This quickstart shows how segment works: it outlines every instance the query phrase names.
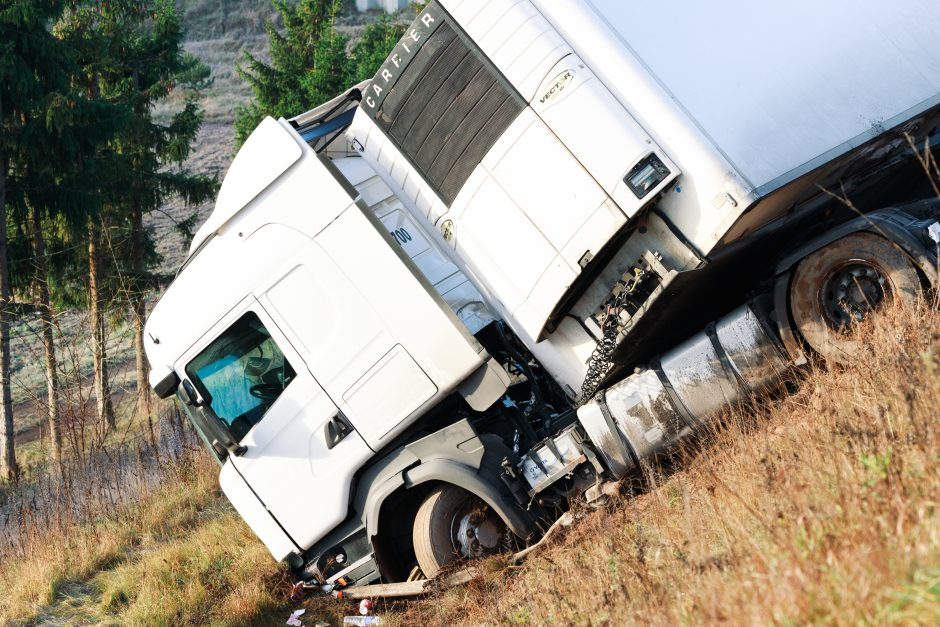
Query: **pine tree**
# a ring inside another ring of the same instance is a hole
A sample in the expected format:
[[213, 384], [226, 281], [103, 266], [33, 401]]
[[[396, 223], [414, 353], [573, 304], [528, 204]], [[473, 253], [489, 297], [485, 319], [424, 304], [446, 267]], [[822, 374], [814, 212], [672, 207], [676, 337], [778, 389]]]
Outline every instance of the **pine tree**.
[[319, 103], [331, 99], [349, 85], [349, 76], [344, 61], [347, 39], [335, 31], [333, 24], [342, 4], [337, 0], [300, 0], [295, 7], [285, 0], [275, 0], [274, 5], [283, 20], [284, 32], [279, 32], [271, 21], [265, 25], [270, 44], [271, 65], [266, 64], [249, 53], [245, 55], [245, 67], [239, 67], [237, 71], [252, 89], [254, 99], [250, 104], [237, 108], [235, 124], [237, 141], [240, 145], [267, 114], [279, 117], [302, 112], [310, 107], [310, 103]]
[[[12, 397], [10, 386], [11, 363], [10, 354], [10, 327], [9, 314], [10, 294], [7, 240], [6, 190], [9, 165], [8, 148], [0, 139], [0, 198], [0, 388], [2, 388], [2, 400], [0, 400], [0, 454], [0, 473], [5, 480], [15, 480], [19, 473], [15, 454]], [[7, 128], [4, 105], [7, 98], [6, 88], [0, 91], [0, 118], [3, 122], [2, 133], [6, 137]], [[11, 46], [4, 46], [3, 54], [5, 65], [10, 65], [6, 58]], [[3, 71], [8, 72], [8, 68], [4, 66]], [[8, 80], [3, 80], [4, 86]]]
[[[145, 227], [144, 216], [162, 205], [171, 196], [180, 196], [188, 203], [202, 202], [216, 191], [215, 179], [192, 174], [182, 167], [202, 123], [202, 113], [195, 99], [196, 91], [207, 84], [208, 68], [183, 50], [181, 16], [171, 1], [113, 0], [106, 4], [87, 3], [68, 15], [61, 25], [62, 36], [80, 51], [80, 63], [94, 98], [120, 108], [126, 116], [98, 158], [109, 163], [108, 173], [100, 180], [99, 194], [103, 204], [87, 224], [88, 266], [88, 300], [94, 338], [95, 368], [95, 391], [100, 419], [113, 425], [113, 413], [108, 386], [106, 347], [106, 313], [115, 307], [128, 308], [135, 333], [137, 394], [137, 415], [148, 419], [151, 441], [155, 444], [148, 373], [143, 340], [146, 292], [167, 279], [149, 271], [157, 259], [151, 234]], [[153, 106], [180, 88], [191, 91], [182, 108], [163, 122], [153, 119]]]
[[[153, 426], [148, 365], [144, 351], [144, 326], [146, 315], [146, 293], [167, 279], [151, 273], [149, 267], [156, 261], [150, 233], [144, 226], [144, 215], [160, 207], [169, 196], [180, 196], [189, 204], [203, 202], [212, 196], [217, 186], [214, 178], [196, 175], [184, 169], [182, 164], [188, 156], [202, 122], [202, 112], [195, 100], [196, 91], [207, 84], [209, 68], [182, 50], [183, 34], [180, 15], [172, 2], [158, 2], [144, 19], [127, 16], [121, 33], [125, 41], [123, 63], [119, 73], [130, 80], [111, 81], [106, 91], [131, 110], [130, 122], [120, 135], [117, 150], [127, 165], [130, 175], [124, 200], [129, 222], [130, 267], [120, 271], [127, 278], [123, 292], [130, 310], [134, 330], [137, 391], [137, 415], [147, 419], [152, 444], [156, 444]], [[179, 89], [192, 89], [183, 108], [174, 114], [165, 125], [152, 118], [153, 105]]]
[[130, 122], [132, 115], [131, 108], [108, 92], [108, 87], [128, 78], [120, 71], [127, 51], [122, 22], [130, 16], [146, 14], [146, 7], [137, 2], [113, 0], [105, 3], [91, 2], [75, 5], [56, 23], [56, 33], [72, 52], [75, 63], [72, 84], [91, 109], [110, 110], [110, 116], [99, 120], [101, 133], [96, 141], [83, 146], [76, 159], [74, 170], [68, 169], [73, 197], [81, 201], [80, 209], [72, 214], [67, 222], [71, 240], [85, 243], [87, 304], [90, 320], [93, 361], [93, 385], [98, 421], [109, 429], [115, 427], [115, 415], [111, 395], [107, 356], [107, 314], [110, 300], [103, 271], [106, 266], [102, 248], [110, 239], [110, 223], [120, 216], [119, 209], [127, 195], [127, 185], [131, 177], [126, 159], [122, 158], [116, 148], [117, 138]]
[[267, 64], [250, 54], [245, 55], [245, 66], [238, 68], [239, 75], [247, 82], [253, 93], [252, 102], [237, 109], [235, 124], [237, 144], [241, 144], [265, 116], [287, 117], [299, 114], [338, 95], [359, 81], [371, 78], [404, 32], [404, 28], [386, 17], [366, 27], [362, 38], [347, 56], [348, 38], [337, 31], [335, 25], [342, 3], [337, 0], [300, 0], [295, 7], [283, 0], [278, 0], [274, 3], [284, 22], [284, 30], [280, 33], [270, 21], [266, 27], [270, 45], [271, 64]]
[[[7, 479], [14, 479], [19, 471], [15, 456], [12, 396], [10, 388], [10, 318], [11, 286], [8, 250], [8, 221], [11, 198], [22, 185], [20, 179], [32, 148], [27, 140], [30, 121], [34, 113], [53, 97], [54, 90], [63, 85], [59, 72], [63, 58], [61, 48], [49, 29], [49, 24], [62, 12], [62, 3], [51, 0], [39, 3], [23, 0], [9, 0], [0, 7], [0, 141], [0, 389], [0, 473]], [[52, 395], [50, 406], [56, 401]], [[57, 420], [54, 426], [58, 434]]]
[[365, 26], [361, 37], [353, 47], [349, 62], [353, 82], [357, 83], [372, 78], [387, 58], [396, 44], [404, 34], [405, 29], [404, 25], [394, 22], [386, 15], [382, 15], [378, 21]]
[[47, 31], [41, 56], [34, 57], [35, 75], [41, 97], [34, 98], [20, 113], [18, 120], [20, 128], [20, 148], [15, 156], [14, 170], [16, 174], [12, 197], [7, 199], [13, 215], [28, 239], [23, 256], [29, 258], [22, 268], [12, 267], [14, 283], [27, 283], [40, 318], [47, 388], [47, 410], [53, 457], [60, 464], [62, 459], [62, 428], [60, 424], [58, 367], [55, 349], [55, 315], [47, 256], [46, 235], [47, 226], [88, 206], [91, 198], [74, 195], [72, 181], [80, 180], [85, 173], [75, 171], [75, 165], [85, 153], [89, 153], [107, 137], [111, 107], [85, 100], [70, 83], [75, 67], [70, 48]]

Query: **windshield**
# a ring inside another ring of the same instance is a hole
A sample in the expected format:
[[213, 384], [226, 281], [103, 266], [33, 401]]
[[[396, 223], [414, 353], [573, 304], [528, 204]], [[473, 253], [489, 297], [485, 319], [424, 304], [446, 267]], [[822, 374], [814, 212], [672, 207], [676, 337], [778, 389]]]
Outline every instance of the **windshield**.
[[186, 373], [215, 414], [228, 425], [236, 440], [241, 441], [251, 428], [258, 423], [295, 376], [295, 372], [256, 314], [249, 311], [205, 349], [186, 366]]

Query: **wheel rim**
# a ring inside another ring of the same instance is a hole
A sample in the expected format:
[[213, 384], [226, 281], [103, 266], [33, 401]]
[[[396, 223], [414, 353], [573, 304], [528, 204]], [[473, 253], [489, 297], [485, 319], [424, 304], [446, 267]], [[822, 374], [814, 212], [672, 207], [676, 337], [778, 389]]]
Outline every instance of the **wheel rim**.
[[838, 332], [848, 332], [853, 325], [864, 321], [870, 313], [880, 308], [891, 296], [891, 288], [886, 276], [874, 265], [864, 260], [854, 260], [832, 272], [826, 279], [819, 293], [821, 309], [828, 326]]
[[453, 548], [458, 555], [468, 559], [478, 558], [495, 552], [499, 547], [501, 539], [501, 521], [489, 507], [484, 504], [470, 501], [455, 514], [451, 522]]

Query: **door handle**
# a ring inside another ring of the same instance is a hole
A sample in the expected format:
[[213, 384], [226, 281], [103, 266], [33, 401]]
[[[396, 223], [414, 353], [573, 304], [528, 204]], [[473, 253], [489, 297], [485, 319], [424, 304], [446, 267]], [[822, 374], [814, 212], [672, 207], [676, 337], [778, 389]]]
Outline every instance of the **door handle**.
[[354, 430], [343, 414], [339, 413], [328, 421], [324, 428], [324, 433], [327, 449], [331, 450], [341, 441]]

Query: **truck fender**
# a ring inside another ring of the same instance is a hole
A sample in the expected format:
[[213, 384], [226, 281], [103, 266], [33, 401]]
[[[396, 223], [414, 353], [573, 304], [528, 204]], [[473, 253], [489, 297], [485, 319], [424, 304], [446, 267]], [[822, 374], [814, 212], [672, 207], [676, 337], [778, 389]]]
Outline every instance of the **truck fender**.
[[919, 238], [916, 232], [921, 225], [919, 221], [899, 208], [887, 208], [857, 217], [836, 227], [796, 248], [778, 262], [775, 273], [778, 277], [790, 271], [805, 257], [844, 237], [859, 231], [867, 231], [885, 238], [899, 246], [928, 279], [934, 288], [938, 284], [936, 251], [929, 248], [926, 242]]
[[795, 332], [791, 324], [789, 310], [789, 286], [792, 273], [788, 271], [777, 275], [773, 291], [773, 319], [777, 326], [777, 330], [785, 350], [793, 365], [800, 366], [807, 364], [808, 360], [798, 340]]
[[[466, 439], [472, 430], [466, 421], [461, 421], [425, 439], [425, 444], [410, 445], [391, 456], [389, 465], [364, 485], [359, 509], [368, 537], [377, 536], [382, 505], [387, 498], [400, 489], [406, 489], [432, 481], [448, 483], [467, 490], [488, 503], [514, 533], [524, 538], [530, 534], [534, 525], [532, 517], [508, 494], [501, 491], [500, 461], [512, 453], [498, 437], [486, 434]], [[459, 447], [425, 446], [434, 442], [442, 444], [447, 441], [460, 443]]]
[[436, 459], [420, 465], [404, 473], [404, 483], [408, 488], [431, 481], [439, 481], [451, 484], [464, 489], [478, 497], [492, 507], [514, 533], [521, 538], [526, 538], [531, 530], [531, 520], [511, 498], [507, 498], [490, 482], [485, 480], [475, 471], [467, 467], [448, 460]]
[[368, 537], [372, 537], [378, 534], [381, 508], [386, 499], [399, 489], [412, 487], [432, 481], [448, 483], [464, 489], [480, 498], [493, 508], [510, 529], [519, 537], [525, 538], [531, 534], [533, 527], [532, 518], [509, 496], [502, 494], [495, 482], [483, 477], [478, 470], [453, 460], [437, 458], [420, 464], [386, 479], [369, 490], [362, 515]]

